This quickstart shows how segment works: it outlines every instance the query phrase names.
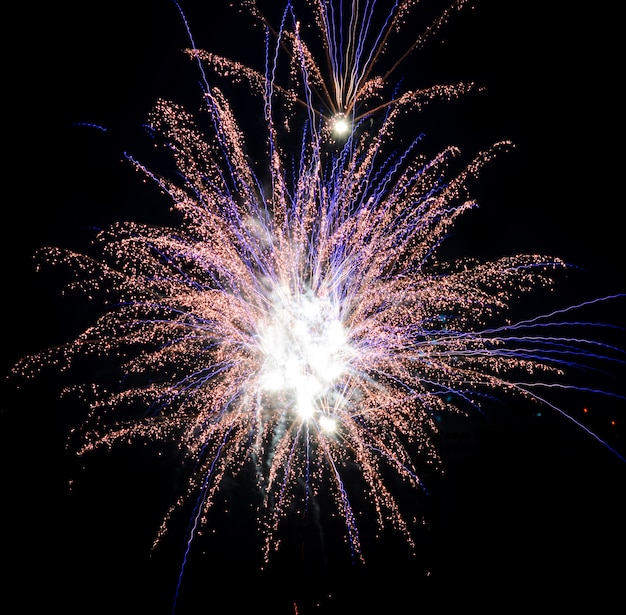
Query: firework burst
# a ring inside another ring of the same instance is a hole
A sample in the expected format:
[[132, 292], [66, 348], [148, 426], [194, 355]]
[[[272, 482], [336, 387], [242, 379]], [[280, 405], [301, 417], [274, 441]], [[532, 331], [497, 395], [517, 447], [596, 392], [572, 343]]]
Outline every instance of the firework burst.
[[[448, 146], [434, 156], [422, 154], [419, 134], [402, 151], [394, 148], [400, 118], [421, 99], [413, 94], [382, 109], [381, 123], [372, 131], [350, 131], [342, 147], [329, 147], [324, 118], [312, 112], [302, 127], [299, 147], [292, 151], [282, 146], [275, 108], [286, 92], [272, 87], [275, 65], [270, 63], [265, 75], [255, 77], [267, 126], [265, 172], [259, 175], [228, 99], [205, 81], [203, 117], [199, 119], [174, 102], [160, 100], [149, 117], [150, 131], [177, 164], [175, 178], [160, 175], [129, 155], [128, 160], [171, 199], [177, 224], [170, 228], [120, 222], [96, 236], [93, 255], [45, 248], [40, 257], [53, 265], [67, 265], [76, 274], [69, 287], [104, 299], [107, 311], [72, 342], [20, 361], [14, 372], [31, 377], [49, 363], [66, 370], [91, 357], [115, 357], [122, 375], [119, 381], [69, 386], [91, 404], [90, 416], [79, 431], [79, 455], [120, 443], [170, 440], [192, 463], [188, 484], [166, 514], [155, 542], [160, 540], [174, 514], [190, 500], [195, 502], [188, 545], [208, 518], [224, 482], [250, 470], [260, 494], [258, 512], [266, 560], [279, 546], [278, 529], [289, 514], [305, 514], [313, 499], [329, 495], [341, 515], [352, 555], [363, 559], [355, 500], [364, 500], [380, 526], [396, 529], [413, 545], [410, 525], [387, 478], [392, 473], [417, 490], [424, 470], [441, 463], [433, 443], [440, 414], [473, 412], [492, 396], [515, 395], [563, 412], [538, 391], [551, 388], [584, 390], [571, 384], [571, 372], [597, 361], [623, 361], [622, 350], [571, 333], [585, 324], [568, 319], [575, 307], [514, 323], [508, 317], [510, 302], [528, 290], [551, 287], [554, 274], [567, 266], [559, 259], [537, 254], [509, 256], [486, 262], [472, 260], [440, 261], [437, 253], [457, 219], [476, 205], [467, 185], [495, 155], [513, 146], [504, 140], [464, 163], [459, 149]], [[345, 84], [346, 63], [355, 83], [335, 91], [329, 113], [352, 113], [368, 91], [369, 62], [378, 51], [359, 51], [350, 61], [333, 61], [333, 83]], [[307, 91], [321, 84], [297, 30], [282, 30], [267, 57], [280, 58], [280, 43], [291, 40], [299, 78]], [[319, 2], [320, 19], [334, 59], [330, 17]], [[443, 89], [452, 96], [467, 91], [463, 84]], [[384, 39], [395, 20], [390, 18], [376, 44]], [[209, 58], [194, 49], [194, 58]]]
[[409, 43], [404, 53], [397, 55], [388, 54], [389, 41], [403, 31], [419, 3], [414, 0], [405, 0], [388, 3], [330, 2], [326, 0], [307, 0], [295, 9], [296, 3], [287, 3], [279, 28], [274, 28], [258, 6], [258, 2], [253, 0], [241, 4], [263, 28], [268, 44], [271, 38], [277, 52], [273, 57], [269, 82], [268, 75], [227, 57], [194, 47], [187, 50], [189, 55], [200, 60], [220, 77], [248, 83], [260, 94], [269, 88], [283, 96], [282, 123], [287, 127], [296, 107], [306, 109], [314, 125], [322, 118], [321, 127], [327, 137], [342, 141], [364, 120], [370, 120], [391, 107], [420, 107], [432, 100], [453, 98], [475, 87], [474, 83], [447, 85], [436, 85], [421, 89], [401, 91], [401, 80], [392, 82], [398, 68], [412, 52], [421, 48], [447, 23], [454, 12], [459, 11], [467, 4], [466, 0], [455, 0], [433, 19], [421, 34]]

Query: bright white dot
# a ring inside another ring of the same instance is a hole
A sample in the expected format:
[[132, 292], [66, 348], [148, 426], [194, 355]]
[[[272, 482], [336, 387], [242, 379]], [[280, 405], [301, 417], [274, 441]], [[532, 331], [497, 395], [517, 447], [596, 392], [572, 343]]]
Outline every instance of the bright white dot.
[[351, 129], [351, 124], [349, 120], [341, 115], [339, 115], [333, 118], [332, 125], [332, 131], [335, 136], [340, 137], [347, 135]]

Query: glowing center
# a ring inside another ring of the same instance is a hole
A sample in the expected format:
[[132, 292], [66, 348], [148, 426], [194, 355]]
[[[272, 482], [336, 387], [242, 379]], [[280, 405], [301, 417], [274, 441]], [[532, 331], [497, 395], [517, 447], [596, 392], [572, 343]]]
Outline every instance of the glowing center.
[[337, 311], [329, 300], [316, 297], [311, 294], [294, 296], [278, 292], [274, 300], [271, 321], [259, 331], [260, 347], [264, 357], [260, 381], [262, 389], [266, 391], [287, 392], [291, 394], [296, 411], [302, 419], [318, 419], [321, 429], [334, 430], [334, 420], [329, 414], [341, 396], [335, 391], [335, 385], [346, 370], [350, 351], [345, 330], [338, 316]]
[[332, 120], [332, 132], [335, 137], [341, 137], [345, 136], [350, 132], [351, 128], [351, 123], [343, 114], [339, 114], [334, 116]]

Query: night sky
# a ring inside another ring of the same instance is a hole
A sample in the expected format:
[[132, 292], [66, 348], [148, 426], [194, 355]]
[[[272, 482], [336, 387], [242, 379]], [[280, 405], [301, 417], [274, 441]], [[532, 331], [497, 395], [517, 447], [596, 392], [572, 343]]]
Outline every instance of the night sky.
[[[446, 472], [429, 478], [430, 495], [407, 493], [407, 502], [425, 522], [414, 557], [397, 535], [363, 536], [366, 564], [353, 564], [337, 527], [307, 527], [295, 521], [284, 532], [285, 549], [263, 571], [251, 511], [251, 496], [242, 485], [232, 485], [232, 511], [215, 519], [216, 535], [200, 537], [187, 566], [181, 591], [178, 615], [248, 611], [280, 615], [300, 613], [441, 613], [447, 608], [470, 608], [502, 613], [541, 606], [565, 612], [573, 606], [598, 614], [615, 611], [615, 601], [623, 602], [626, 548], [626, 463], [561, 416], [504, 403], [489, 414], [442, 424], [441, 449]], [[517, 148], [490, 164], [472, 189], [480, 207], [451, 231], [449, 255], [491, 257], [522, 252], [552, 254], [579, 266], [563, 283], [561, 304], [626, 291], [623, 221], [623, 104], [617, 93], [623, 58], [616, 6], [600, 1], [587, 6], [563, 2], [477, 0], [475, 9], [460, 12], [435, 40], [408, 58], [398, 74], [421, 85], [473, 80], [485, 86], [485, 93], [438, 104], [407, 122], [407, 129], [424, 132], [435, 147], [457, 144], [468, 157], [500, 139], [511, 139]], [[85, 3], [26, 3], [6, 25], [18, 42], [5, 51], [5, 213], [3, 257], [5, 339], [2, 366], [5, 374], [21, 356], [71, 339], [91, 322], [94, 308], [61, 296], [56, 276], [35, 272], [33, 252], [46, 245], [82, 248], [97, 230], [119, 220], [169, 223], [168, 203], [122, 159], [126, 151], [140, 158], [149, 151], [140, 125], [159, 96], [197, 108], [201, 93], [197, 68], [181, 51], [189, 42], [176, 6], [167, 0], [111, 0]], [[0, 435], [3, 522], [0, 547], [5, 571], [0, 587], [0, 612], [8, 614], [58, 610], [65, 613], [170, 613], [185, 544], [185, 526], [174, 526], [161, 547], [150, 550], [161, 520], [184, 477], [175, 450], [125, 447], [79, 460], [65, 448], [69, 431], [79, 425], [86, 409], [57, 397], [58, 382], [51, 374], [17, 390], [13, 381], [4, 382]], [[198, 47], [249, 62], [261, 58], [260, 39], [224, 0], [181, 0]], [[582, 397], [569, 402], [569, 410], [626, 457], [626, 401]], [[597, 319], [625, 326], [624, 301], [593, 313]], [[608, 380], [623, 396], [626, 370]], [[251, 109], [244, 122], [251, 128], [263, 124]], [[626, 348], [623, 332], [614, 341]], [[82, 124], [106, 126], [106, 133]]]

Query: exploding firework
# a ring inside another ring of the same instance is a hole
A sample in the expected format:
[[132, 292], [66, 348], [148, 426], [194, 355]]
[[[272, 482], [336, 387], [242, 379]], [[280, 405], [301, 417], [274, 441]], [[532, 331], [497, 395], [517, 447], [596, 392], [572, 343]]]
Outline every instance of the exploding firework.
[[[422, 89], [401, 91], [401, 81], [392, 81], [399, 66], [414, 51], [419, 49], [447, 23], [453, 13], [466, 6], [466, 0], [455, 0], [433, 19], [422, 33], [408, 44], [404, 53], [387, 58], [389, 42], [401, 32], [419, 3], [414, 0], [397, 1], [389, 4], [372, 2], [363, 3], [331, 2], [327, 0], [307, 0], [295, 11], [293, 3], [288, 3], [282, 17], [280, 28], [274, 28], [254, 0], [241, 5], [262, 25], [268, 41], [271, 36], [283, 54], [272, 64], [270, 85], [267, 75], [230, 58], [200, 49], [187, 49], [189, 55], [202, 61], [218, 75], [237, 81], [246, 81], [261, 94], [268, 87], [283, 96], [283, 122], [287, 126], [296, 106], [306, 109], [315, 125], [317, 117], [323, 119], [321, 127], [327, 137], [342, 141], [364, 120], [370, 120], [390, 107], [420, 107], [432, 100], [456, 97], [473, 88], [474, 84], [435, 85]], [[289, 85], [281, 85], [281, 75]]]
[[[90, 416], [81, 428], [79, 454], [128, 442], [171, 441], [189, 459], [191, 470], [188, 484], [165, 516], [156, 541], [160, 541], [175, 513], [193, 501], [188, 546], [220, 500], [222, 484], [239, 475], [253, 476], [259, 495], [258, 515], [267, 559], [279, 546], [279, 527], [292, 513], [305, 515], [316, 499], [330, 497], [342, 517], [351, 554], [363, 559], [355, 501], [373, 512], [380, 528], [391, 526], [413, 544], [409, 520], [387, 478], [391, 475], [419, 490], [423, 473], [440, 462], [434, 442], [439, 415], [474, 412], [493, 396], [512, 395], [563, 412], [540, 391], [555, 389], [585, 390], [584, 384], [571, 385], [571, 373], [597, 362], [623, 360], [622, 350], [580, 336], [585, 323], [569, 319], [580, 305], [512, 323], [508, 314], [510, 303], [525, 291], [549, 287], [566, 264], [557, 258], [534, 254], [510, 256], [491, 261], [439, 260], [439, 250], [455, 222], [476, 205], [467, 185], [496, 154], [513, 146], [503, 140], [465, 163], [457, 147], [447, 147], [433, 156], [422, 153], [420, 134], [399, 151], [395, 142], [406, 105], [386, 104], [379, 125], [370, 130], [350, 131], [340, 148], [328, 147], [325, 121], [336, 113], [355, 113], [368, 74], [358, 54], [354, 68], [360, 85], [337, 100], [328, 117], [309, 114], [297, 149], [284, 148], [274, 106], [285, 101], [285, 90], [273, 87], [274, 63], [254, 83], [263, 99], [267, 152], [264, 164], [252, 162], [233, 107], [220, 90], [204, 82], [204, 116], [197, 118], [175, 102], [159, 100], [149, 119], [150, 131], [177, 164], [175, 177], [161, 175], [129, 155], [128, 160], [171, 199], [177, 220], [171, 228], [121, 222], [98, 234], [91, 254], [49, 248], [40, 252], [44, 262], [67, 266], [76, 274], [69, 287], [103, 299], [107, 311], [70, 343], [24, 359], [14, 370], [29, 377], [50, 363], [65, 370], [98, 358], [115, 359], [118, 368], [95, 384], [69, 386], [91, 404]], [[297, 30], [281, 30], [266, 56], [280, 59], [280, 43], [291, 40], [295, 53], [288, 55], [306, 91], [319, 84]], [[456, 95], [464, 93], [464, 85], [448, 89]]]

